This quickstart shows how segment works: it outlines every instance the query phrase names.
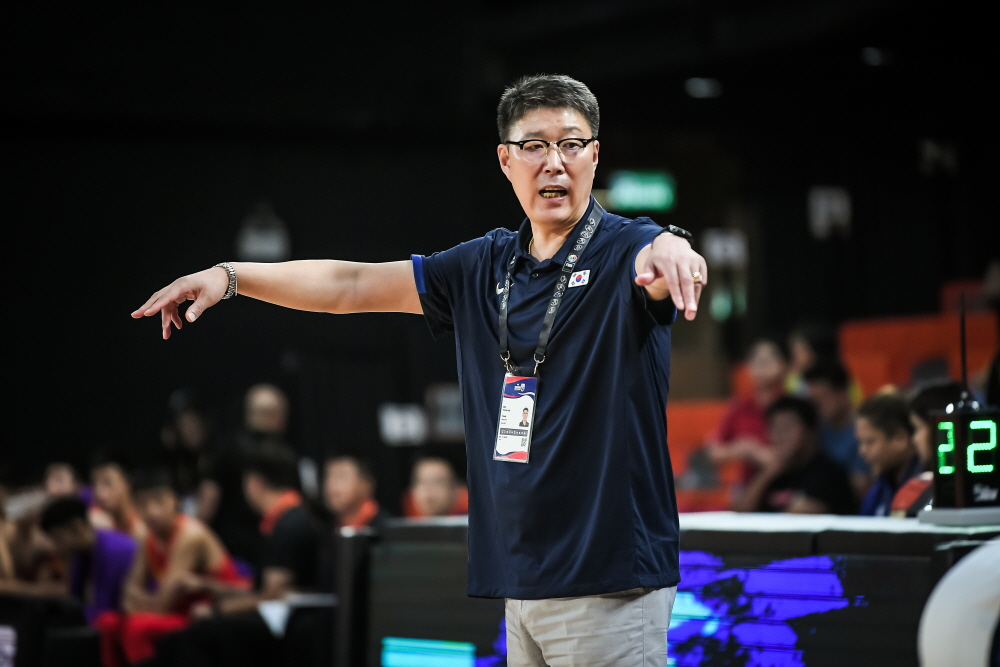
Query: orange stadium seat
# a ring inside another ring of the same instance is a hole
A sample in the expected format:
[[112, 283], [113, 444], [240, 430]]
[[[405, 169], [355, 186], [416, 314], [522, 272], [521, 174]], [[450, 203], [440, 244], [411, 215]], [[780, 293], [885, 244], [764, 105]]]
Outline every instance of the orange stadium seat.
[[[877, 319], [848, 322], [842, 325], [839, 332], [841, 354], [845, 365], [860, 386], [864, 396], [868, 396], [887, 384], [903, 387], [910, 385], [914, 367], [921, 363], [936, 360], [946, 361], [951, 378], [961, 378], [959, 319], [957, 312], [931, 315]], [[996, 316], [989, 312], [974, 312], [967, 315], [968, 368], [970, 376], [985, 369], [997, 352], [998, 338], [998, 325]]]

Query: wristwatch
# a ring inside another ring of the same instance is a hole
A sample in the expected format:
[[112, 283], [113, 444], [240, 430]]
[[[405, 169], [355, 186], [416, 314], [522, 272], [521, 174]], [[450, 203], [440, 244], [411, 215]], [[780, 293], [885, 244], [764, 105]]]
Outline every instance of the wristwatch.
[[689, 241], [693, 241], [693, 234], [685, 229], [672, 225], [665, 225], [659, 234], [669, 233], [685, 239]]

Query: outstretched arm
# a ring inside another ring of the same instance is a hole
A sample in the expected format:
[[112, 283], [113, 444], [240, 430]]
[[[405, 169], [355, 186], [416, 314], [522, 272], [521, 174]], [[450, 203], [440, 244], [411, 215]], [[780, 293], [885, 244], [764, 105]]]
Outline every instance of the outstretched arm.
[[[414, 278], [411, 260], [376, 264], [326, 260], [304, 260], [273, 264], [251, 263], [233, 263], [238, 279], [238, 294], [298, 310], [337, 313], [368, 312], [393, 312], [422, 313]], [[222, 268], [214, 267], [179, 279], [152, 295], [131, 317], [138, 318], [160, 314], [164, 340], [170, 337], [171, 323], [179, 330], [184, 324], [177, 307], [186, 301], [194, 301], [184, 314], [188, 322], [194, 322], [207, 309], [222, 299], [228, 287], [228, 273]]]

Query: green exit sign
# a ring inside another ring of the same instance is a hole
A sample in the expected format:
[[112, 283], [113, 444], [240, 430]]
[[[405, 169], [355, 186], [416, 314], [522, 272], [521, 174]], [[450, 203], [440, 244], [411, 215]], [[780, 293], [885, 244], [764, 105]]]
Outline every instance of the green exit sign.
[[617, 171], [611, 173], [608, 194], [608, 203], [611, 209], [622, 211], [640, 211], [649, 212], [670, 210], [674, 205], [676, 197], [676, 184], [674, 178], [667, 171]]

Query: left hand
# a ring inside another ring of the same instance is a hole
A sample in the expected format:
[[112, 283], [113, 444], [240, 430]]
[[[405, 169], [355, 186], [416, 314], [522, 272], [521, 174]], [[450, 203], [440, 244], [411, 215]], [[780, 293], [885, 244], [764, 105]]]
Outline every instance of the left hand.
[[656, 237], [652, 243], [641, 250], [635, 260], [636, 284], [645, 287], [651, 298], [655, 300], [665, 298], [668, 294], [679, 311], [684, 311], [686, 320], [695, 319], [700, 298], [703, 288], [707, 284], [708, 276], [707, 265], [703, 257], [694, 251], [687, 240], [669, 233], [663, 233]]

